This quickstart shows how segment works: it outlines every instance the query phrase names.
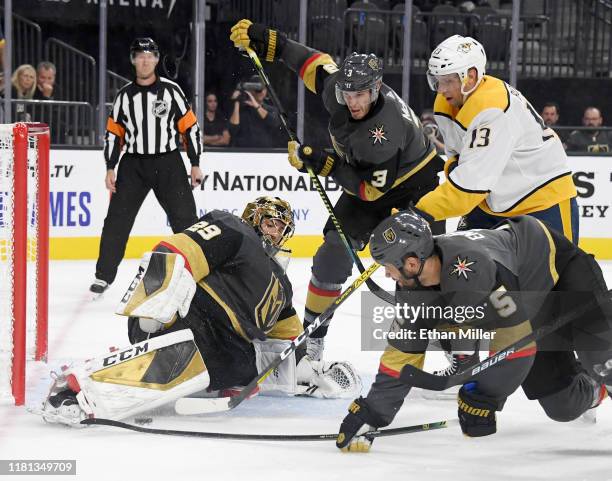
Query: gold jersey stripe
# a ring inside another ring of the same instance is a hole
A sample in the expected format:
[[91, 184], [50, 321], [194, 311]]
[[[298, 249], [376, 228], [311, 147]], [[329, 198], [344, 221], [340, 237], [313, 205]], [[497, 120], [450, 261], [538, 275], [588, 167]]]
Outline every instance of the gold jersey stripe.
[[489, 193], [471, 192], [463, 190], [457, 186], [449, 179], [421, 198], [416, 205], [417, 208], [422, 210], [434, 217], [435, 220], [441, 220], [466, 214], [486, 199]]
[[434, 102], [434, 113], [445, 116], [450, 118], [458, 124], [466, 131], [469, 126], [475, 117], [484, 110], [494, 108], [499, 109], [503, 111], [507, 110], [510, 104], [510, 97], [505, 82], [497, 78], [485, 75], [477, 88], [467, 99], [462, 107], [458, 109], [449, 104], [445, 97], [438, 93]]
[[208, 275], [210, 271], [207, 259], [200, 245], [190, 237], [183, 233], [179, 233], [166, 238], [163, 242], [174, 248], [185, 256], [193, 277], [196, 282]]
[[[526, 320], [515, 326], [502, 328], [498, 328], [494, 331], [495, 335], [491, 341], [489, 350], [493, 352], [497, 352], [502, 350], [526, 336], [532, 333], [532, 326], [530, 320]], [[519, 350], [529, 350], [535, 348], [535, 342], [532, 342]]]
[[551, 235], [547, 227], [538, 219], [536, 219], [539, 224], [543, 230], [548, 240], [549, 244], [549, 270], [552, 278], [553, 284], [556, 284], [559, 278], [559, 276], [556, 270], [556, 266], [555, 262], [556, 258], [556, 247], [553, 240]]
[[[392, 189], [396, 187], [400, 184], [406, 181], [413, 176], [429, 163], [436, 155], [437, 151], [434, 149], [412, 169], [400, 177], [396, 179], [391, 188]], [[379, 190], [374, 187], [368, 182], [364, 182], [365, 188], [364, 190], [365, 200], [370, 201], [374, 201], [381, 197], [386, 193]]]
[[275, 339], [283, 339], [292, 340], [303, 332], [303, 327], [299, 318], [296, 314], [288, 318], [280, 320], [277, 322], [269, 333], [267, 333], [267, 337]]
[[242, 337], [248, 341], [251, 341], [245, 333], [242, 327], [239, 322], [235, 313], [217, 294], [210, 285], [207, 284], [204, 280], [200, 280], [197, 284], [201, 287], [213, 298], [226, 313], [231, 322], [232, 326], [237, 333]]
[[322, 66], [324, 67], [328, 65], [333, 66], [337, 71], [337, 66], [330, 55], [326, 54], [320, 54], [307, 60], [307, 65], [303, 66], [299, 76], [301, 76], [305, 86], [312, 92], [316, 94], [316, 75], [317, 67]]
[[577, 193], [571, 174], [568, 173], [556, 179], [537, 188], [514, 206], [509, 209], [502, 212], [493, 212], [485, 201], [478, 206], [487, 214], [504, 217], [508, 217], [527, 214], [547, 209], [555, 205], [564, 200], [576, 197]]

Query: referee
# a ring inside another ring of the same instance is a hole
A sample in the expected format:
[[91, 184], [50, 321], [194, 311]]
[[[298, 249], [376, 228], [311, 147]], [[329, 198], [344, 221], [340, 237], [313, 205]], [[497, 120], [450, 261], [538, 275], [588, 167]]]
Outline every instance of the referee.
[[[156, 197], [169, 219], [173, 232], [179, 232], [197, 222], [197, 213], [192, 191], [203, 179], [199, 164], [202, 153], [202, 135], [195, 116], [182, 90], [176, 83], [156, 75], [155, 71], [159, 58], [159, 46], [150, 38], [137, 38], [130, 47], [130, 60], [135, 69], [135, 80], [122, 88], [117, 94], [107, 123], [104, 152], [107, 169], [105, 184], [112, 194], [102, 233], [95, 277], [90, 289], [95, 298], [101, 295], [115, 279], [118, 267], [124, 255], [127, 242], [137, 214], [149, 191], [153, 189]], [[181, 139], [185, 145], [191, 165], [191, 186], [179, 150]], [[123, 151], [116, 177], [115, 168]]]

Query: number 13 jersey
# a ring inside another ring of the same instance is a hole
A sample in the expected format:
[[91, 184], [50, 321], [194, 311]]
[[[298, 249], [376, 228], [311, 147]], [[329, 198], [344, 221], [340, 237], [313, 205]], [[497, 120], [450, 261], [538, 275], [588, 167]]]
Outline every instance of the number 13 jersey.
[[547, 127], [531, 105], [520, 92], [501, 80], [490, 76], [484, 76], [479, 86], [467, 99], [460, 109], [452, 107], [443, 95], [437, 94], [434, 105], [434, 115], [444, 138], [445, 148], [448, 159], [445, 166], [447, 181], [421, 199], [417, 206], [438, 220], [466, 214], [477, 206], [487, 213], [504, 217], [525, 214], [546, 209], [562, 201], [576, 196], [576, 191], [563, 147], [560, 140], [553, 130]]

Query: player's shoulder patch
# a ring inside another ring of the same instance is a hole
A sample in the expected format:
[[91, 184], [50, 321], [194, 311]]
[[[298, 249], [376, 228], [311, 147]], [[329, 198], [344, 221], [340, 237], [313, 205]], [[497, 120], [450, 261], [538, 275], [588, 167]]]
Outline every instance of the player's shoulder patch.
[[[493, 287], [496, 276], [496, 264], [483, 248], [479, 249], [469, 237], [455, 236], [438, 236], [436, 242], [442, 254], [442, 263], [440, 277], [440, 283], [443, 291], [463, 290], [468, 289], [485, 291]], [[465, 230], [466, 234], [474, 232]]]
[[466, 130], [478, 114], [487, 109], [497, 109], [504, 112], [510, 107], [510, 93], [505, 82], [494, 77], [484, 76], [481, 84], [474, 93], [470, 95], [455, 117], [455, 121], [459, 124]]

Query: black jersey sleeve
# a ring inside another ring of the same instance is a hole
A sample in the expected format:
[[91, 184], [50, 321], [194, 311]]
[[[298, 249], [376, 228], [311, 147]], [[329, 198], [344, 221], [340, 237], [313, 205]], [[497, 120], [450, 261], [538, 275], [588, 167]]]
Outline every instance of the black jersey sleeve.
[[180, 233], [172, 235], [159, 243], [155, 250], [162, 250], [179, 253], [184, 256], [188, 268], [197, 282], [219, 267], [225, 264], [237, 254], [242, 243], [243, 235], [223, 217], [215, 217], [214, 211], [205, 215], [195, 224]]
[[280, 57], [283, 62], [303, 80], [305, 86], [312, 92], [323, 97], [324, 104], [326, 108], [330, 113], [341, 107], [335, 100], [335, 75], [338, 70], [338, 67], [329, 54], [309, 47], [289, 39], [287, 39]]

